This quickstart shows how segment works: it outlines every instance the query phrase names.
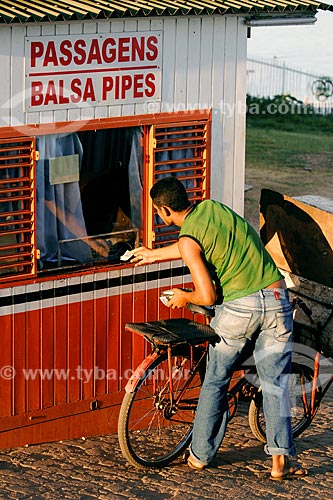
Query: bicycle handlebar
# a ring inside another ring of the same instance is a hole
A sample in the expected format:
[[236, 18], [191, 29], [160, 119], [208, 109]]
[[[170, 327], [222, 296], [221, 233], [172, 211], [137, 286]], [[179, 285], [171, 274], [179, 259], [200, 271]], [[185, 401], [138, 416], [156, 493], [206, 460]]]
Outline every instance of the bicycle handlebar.
[[186, 304], [186, 308], [190, 310], [193, 313], [198, 313], [203, 315], [206, 317], [210, 318], [214, 316], [215, 314], [214, 308], [209, 306], [202, 306], [191, 303]]
[[312, 310], [305, 304], [303, 300], [297, 297], [293, 299], [293, 308], [296, 305], [304, 312], [309, 319], [311, 323], [314, 323], [314, 321], [312, 318]]

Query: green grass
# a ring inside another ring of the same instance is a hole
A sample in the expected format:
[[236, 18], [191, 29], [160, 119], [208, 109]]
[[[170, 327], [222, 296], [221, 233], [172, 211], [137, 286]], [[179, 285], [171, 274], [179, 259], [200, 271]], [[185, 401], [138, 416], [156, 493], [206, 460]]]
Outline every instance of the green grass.
[[256, 115], [247, 115], [247, 122], [250, 127], [254, 127], [276, 129], [292, 132], [299, 132], [321, 134], [333, 134], [333, 114], [322, 115], [318, 114], [301, 115], [293, 114], [282, 115], [280, 114], [272, 115], [260, 113]]
[[246, 164], [248, 168], [257, 168], [264, 167], [268, 165], [277, 167], [281, 166], [298, 167], [307, 167], [307, 163], [312, 163], [323, 158], [326, 164], [333, 161], [333, 135], [313, 132], [290, 132], [282, 130], [267, 128], [261, 128], [248, 126], [246, 136]]

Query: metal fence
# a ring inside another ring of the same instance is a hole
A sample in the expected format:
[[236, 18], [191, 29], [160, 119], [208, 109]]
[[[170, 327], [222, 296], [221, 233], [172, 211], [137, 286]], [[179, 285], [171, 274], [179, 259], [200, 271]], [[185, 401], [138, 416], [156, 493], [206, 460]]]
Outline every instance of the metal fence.
[[310, 104], [321, 113], [331, 113], [333, 110], [333, 77], [328, 75], [311, 74], [296, 68], [287, 66], [285, 62], [278, 62], [274, 59], [269, 60], [249, 57], [247, 60], [247, 94], [256, 97], [272, 97], [276, 95], [291, 95], [306, 104]]

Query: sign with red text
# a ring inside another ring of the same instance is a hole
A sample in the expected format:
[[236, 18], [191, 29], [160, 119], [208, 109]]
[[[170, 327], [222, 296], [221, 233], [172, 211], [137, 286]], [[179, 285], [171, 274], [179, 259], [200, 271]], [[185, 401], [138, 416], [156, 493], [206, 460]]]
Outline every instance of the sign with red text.
[[52, 110], [77, 107], [87, 107], [149, 102], [161, 100], [162, 32], [145, 32], [94, 34], [26, 37], [25, 42], [25, 59], [26, 81], [25, 86], [27, 111], [35, 111]]

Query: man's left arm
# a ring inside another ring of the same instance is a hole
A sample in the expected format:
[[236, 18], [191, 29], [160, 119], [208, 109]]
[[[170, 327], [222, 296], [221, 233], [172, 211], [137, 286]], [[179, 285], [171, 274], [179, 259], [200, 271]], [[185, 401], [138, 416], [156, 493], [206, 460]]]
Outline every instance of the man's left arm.
[[184, 307], [188, 303], [192, 303], [204, 306], [210, 306], [214, 304], [216, 299], [215, 287], [207, 267], [201, 248], [198, 243], [191, 238], [183, 236], [178, 240], [178, 245], [181, 256], [190, 271], [195, 290], [187, 292], [178, 288], [173, 289], [174, 294], [168, 302], [168, 307], [177, 308]]

